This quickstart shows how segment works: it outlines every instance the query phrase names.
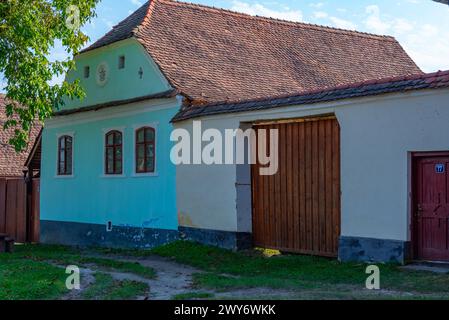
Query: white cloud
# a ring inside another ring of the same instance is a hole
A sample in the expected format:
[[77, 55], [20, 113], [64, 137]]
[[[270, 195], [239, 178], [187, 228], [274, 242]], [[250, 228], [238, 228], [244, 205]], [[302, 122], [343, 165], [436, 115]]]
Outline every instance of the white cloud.
[[365, 26], [369, 32], [381, 34], [388, 34], [394, 36], [401, 44], [414, 61], [426, 72], [432, 72], [441, 69], [449, 69], [449, 60], [446, 58], [449, 57], [449, 33], [441, 31], [439, 25], [429, 23], [421, 25], [403, 18], [391, 17], [387, 15], [383, 15], [377, 5], [371, 5], [366, 8], [367, 17], [365, 21]]
[[133, 4], [140, 7], [141, 6], [144, 4], [139, 0], [130, 0], [132, 4]]
[[311, 3], [309, 6], [316, 9], [322, 8], [324, 5], [324, 3], [320, 2], [318, 3]]
[[346, 29], [353, 30], [357, 29], [357, 25], [353, 22], [348, 20], [333, 16], [330, 16], [327, 12], [321, 11], [317, 11], [313, 13], [313, 17], [316, 19], [322, 20], [326, 20], [325, 22], [321, 21], [320, 22], [320, 23], [324, 23], [330, 26], [342, 29]]
[[403, 34], [411, 32], [414, 28], [413, 23], [403, 18], [396, 18], [382, 17], [379, 7], [376, 5], [372, 5], [365, 8], [368, 15], [365, 21], [365, 25], [369, 30], [371, 32], [382, 34], [387, 34], [388, 32], [392, 32], [395, 34]]
[[449, 34], [440, 30], [436, 25], [425, 24], [418, 28], [415, 28], [416, 32], [405, 34], [398, 34], [397, 37], [400, 42], [411, 56], [424, 71], [429, 72], [440, 70], [449, 69], [449, 60], [446, 58], [449, 57]]
[[326, 12], [320, 11], [316, 11], [318, 12], [314, 12], [313, 15], [315, 18], [319, 19], [323, 19], [328, 17], [328, 14]]
[[332, 23], [332, 25], [336, 27], [337, 28], [353, 30], [355, 30], [357, 29], [357, 25], [354, 23], [350, 21], [335, 17], [331, 17], [329, 18]]
[[274, 10], [270, 9], [259, 3], [250, 4], [250, 3], [234, 0], [231, 9], [232, 10], [248, 14], [269, 17], [279, 19], [292, 21], [299, 22], [303, 21], [303, 16], [302, 11], [298, 10], [283, 9], [281, 10]]
[[400, 18], [395, 20], [393, 28], [394, 28], [395, 33], [407, 33], [413, 30], [414, 28], [413, 24], [407, 20], [402, 18]]
[[368, 16], [365, 22], [366, 27], [372, 32], [381, 34], [385, 34], [389, 30], [391, 26], [388, 22], [381, 19], [379, 6], [375, 5], [371, 5], [366, 7], [366, 12]]

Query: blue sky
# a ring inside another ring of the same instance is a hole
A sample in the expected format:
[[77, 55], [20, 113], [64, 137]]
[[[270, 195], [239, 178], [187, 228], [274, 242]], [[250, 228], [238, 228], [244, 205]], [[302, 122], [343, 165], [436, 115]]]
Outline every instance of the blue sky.
[[[212, 0], [189, 0], [192, 2], [229, 9], [255, 15], [267, 16], [282, 19], [318, 24], [379, 34], [385, 34], [395, 36], [421, 68], [427, 72], [449, 69], [449, 6], [437, 3], [430, 0], [313, 0]], [[84, 30], [93, 42], [112, 28], [116, 24], [134, 11], [146, 1], [142, 0], [102, 0], [97, 9], [97, 16], [90, 24], [85, 26]], [[61, 47], [56, 47], [52, 55], [52, 59], [64, 59], [66, 55]]]

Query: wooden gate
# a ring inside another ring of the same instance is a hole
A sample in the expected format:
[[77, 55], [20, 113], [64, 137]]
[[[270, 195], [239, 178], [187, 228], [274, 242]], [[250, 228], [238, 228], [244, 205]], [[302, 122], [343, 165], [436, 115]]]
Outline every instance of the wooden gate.
[[259, 174], [260, 164], [252, 165], [253, 227], [254, 245], [289, 252], [335, 257], [338, 253], [338, 244], [340, 233], [340, 129], [337, 120], [333, 117], [305, 119], [286, 122], [261, 124], [255, 126], [255, 130], [268, 129], [277, 129], [279, 133], [279, 170], [275, 176], [263, 176]]
[[39, 238], [39, 205], [38, 201], [39, 197], [39, 180], [33, 181], [33, 186], [27, 186], [26, 182], [22, 179], [0, 179], [0, 233], [4, 233], [15, 239], [18, 243], [33, 242], [38, 242]]

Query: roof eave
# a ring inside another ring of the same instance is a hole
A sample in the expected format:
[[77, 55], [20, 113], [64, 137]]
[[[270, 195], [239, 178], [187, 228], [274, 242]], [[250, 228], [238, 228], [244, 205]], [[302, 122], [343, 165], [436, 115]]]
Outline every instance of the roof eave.
[[343, 100], [376, 96], [404, 92], [425, 90], [444, 89], [449, 89], [449, 71], [440, 72], [404, 77], [390, 78], [370, 81], [344, 86], [300, 93], [294, 95], [290, 95], [251, 100], [228, 102], [223, 102], [200, 106], [186, 108], [178, 112], [171, 120], [173, 123], [200, 117], [221, 114], [226, 114], [242, 112], [246, 112], [298, 105], [315, 104]]
[[175, 89], [171, 89], [160, 93], [143, 96], [138, 97], [130, 99], [110, 101], [110, 102], [103, 103], [87, 106], [75, 109], [65, 110], [53, 113], [53, 116], [65, 116], [83, 112], [96, 111], [107, 108], [133, 103], [148, 100], [153, 100], [171, 98], [175, 97], [180, 93]]

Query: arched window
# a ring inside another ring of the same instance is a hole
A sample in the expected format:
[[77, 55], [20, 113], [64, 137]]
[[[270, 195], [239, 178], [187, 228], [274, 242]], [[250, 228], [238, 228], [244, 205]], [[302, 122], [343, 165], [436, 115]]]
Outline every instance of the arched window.
[[155, 129], [150, 127], [144, 127], [137, 130], [136, 131], [136, 173], [155, 173], [155, 164], [156, 144]]
[[58, 138], [58, 175], [63, 176], [68, 176], [72, 175], [73, 171], [73, 139], [70, 135], [65, 135]]
[[113, 130], [107, 133], [105, 137], [105, 174], [110, 175], [119, 175], [123, 173], [123, 147], [122, 132]]

